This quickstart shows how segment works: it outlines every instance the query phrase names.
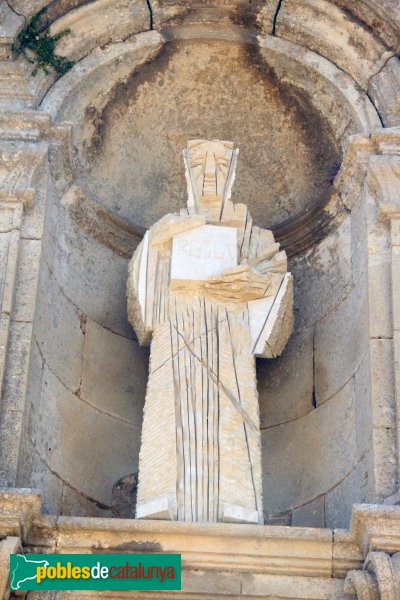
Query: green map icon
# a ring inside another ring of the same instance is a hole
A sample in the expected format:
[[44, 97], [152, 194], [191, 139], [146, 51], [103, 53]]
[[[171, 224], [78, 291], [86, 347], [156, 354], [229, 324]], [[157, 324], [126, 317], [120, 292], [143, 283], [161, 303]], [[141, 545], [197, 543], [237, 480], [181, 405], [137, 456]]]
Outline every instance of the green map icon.
[[24, 555], [18, 554], [13, 556], [15, 557], [13, 563], [16, 559], [16, 564], [11, 574], [10, 579], [10, 586], [12, 590], [16, 590], [20, 589], [20, 585], [25, 582], [29, 580], [36, 580], [36, 571], [38, 566], [48, 567], [49, 562], [45, 560], [40, 560], [40, 561], [28, 559]]

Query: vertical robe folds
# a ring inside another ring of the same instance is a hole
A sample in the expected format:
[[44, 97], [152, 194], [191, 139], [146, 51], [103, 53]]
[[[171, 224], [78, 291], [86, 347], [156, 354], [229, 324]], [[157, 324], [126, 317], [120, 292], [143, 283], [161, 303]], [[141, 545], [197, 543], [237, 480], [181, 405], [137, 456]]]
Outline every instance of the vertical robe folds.
[[[170, 285], [172, 242], [152, 246], [152, 233], [151, 229], [131, 260], [128, 285], [129, 315], [142, 343], [151, 340], [150, 370], [145, 404], [139, 467], [137, 518], [169, 519], [197, 522], [215, 522], [220, 521], [257, 523], [262, 522], [261, 457], [258, 401], [255, 368], [255, 358], [252, 349], [248, 302], [220, 300], [201, 294], [172, 291]], [[274, 248], [272, 255], [279, 251], [271, 232], [252, 226], [248, 212], [238, 225], [230, 222], [228, 226], [236, 226], [238, 231], [238, 262], [264, 255], [267, 248]], [[141, 284], [145, 286], [146, 295], [140, 293]], [[280, 283], [286, 275], [276, 274]]]

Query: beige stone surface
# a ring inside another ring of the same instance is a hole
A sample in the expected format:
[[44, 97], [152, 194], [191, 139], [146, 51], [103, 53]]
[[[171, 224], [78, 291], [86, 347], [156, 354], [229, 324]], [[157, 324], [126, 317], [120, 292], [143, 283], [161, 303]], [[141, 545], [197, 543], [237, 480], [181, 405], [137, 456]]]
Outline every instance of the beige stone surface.
[[[354, 376], [355, 393], [356, 403], [356, 425], [357, 457], [361, 457], [370, 449], [371, 445], [373, 423], [372, 410], [371, 385], [371, 369], [370, 352], [367, 352], [359, 366]], [[372, 480], [372, 474], [370, 474], [369, 479]]]
[[[110, 506], [111, 492], [114, 481], [125, 474], [136, 470], [134, 444], [138, 442], [135, 438], [135, 432], [132, 426], [100, 411], [95, 411], [82, 400], [78, 398], [65, 388], [59, 380], [45, 367], [43, 376], [41, 404], [36, 416], [36, 423], [32, 423], [35, 433], [32, 440], [39, 454], [53, 472], [66, 482], [67, 486], [98, 503], [99, 507]], [[115, 436], [124, 438], [124, 446], [116, 446]], [[91, 462], [82, 461], [82, 456], [91, 456]], [[57, 439], [51, 435], [54, 429], [58, 431]], [[102, 472], [102, 478], [97, 476]]]
[[8, 353], [4, 377], [3, 402], [3, 408], [23, 412], [25, 407], [24, 402], [26, 390], [28, 368], [29, 362], [29, 351], [32, 334], [32, 324], [29, 322], [11, 322], [8, 344]]
[[128, 0], [96, 0], [93, 5], [80, 5], [52, 23], [51, 30], [53, 36], [69, 27], [71, 34], [61, 39], [57, 47], [57, 53], [75, 61], [85, 56], [96, 47], [123, 41], [132, 34], [149, 29], [150, 25], [149, 9], [145, 0], [137, 0], [133, 2]]
[[[205, 524], [200, 527], [196, 524], [97, 518], [61, 517], [43, 517], [40, 512], [40, 499], [30, 490], [1, 490], [0, 495], [0, 531], [3, 538], [8, 536], [19, 537], [25, 551], [57, 551], [69, 553], [80, 552], [124, 552], [128, 555], [137, 553], [138, 549], [153, 552], [172, 552], [182, 554], [183, 576], [183, 589], [173, 597], [191, 598], [202, 597], [231, 598], [239, 589], [244, 597], [276, 595], [283, 598], [315, 600], [344, 599], [343, 591], [350, 593], [348, 572], [363, 569], [359, 578], [365, 573], [374, 577], [382, 591], [390, 593], [398, 582], [398, 549], [400, 542], [400, 508], [374, 505], [357, 505], [353, 508], [351, 530], [277, 527], [258, 527], [245, 525]], [[98, 592], [88, 592], [84, 598], [100, 597]], [[128, 597], [140, 597], [140, 593], [128, 592]], [[101, 597], [111, 597], [106, 591]], [[67, 597], [74, 597], [73, 593], [67, 593]]]
[[[124, 244], [124, 252], [122, 256], [112, 248], [109, 242], [106, 246], [98, 238], [94, 238], [86, 228], [84, 219], [76, 220], [70, 210], [69, 203], [64, 209], [64, 201], [62, 207], [54, 207], [51, 222], [52, 236], [47, 246], [46, 261], [53, 272], [62, 293], [79, 308], [81, 312], [108, 329], [125, 337], [133, 337], [133, 331], [127, 321], [126, 308], [126, 295], [125, 282], [127, 274], [128, 265], [127, 257], [123, 255], [128, 251], [132, 253], [132, 245]], [[113, 238], [110, 234], [110, 228], [103, 224], [101, 233], [103, 237]], [[91, 228], [96, 227], [92, 222]]]
[[[43, 262], [39, 282], [39, 295], [37, 300], [40, 311], [34, 327], [34, 334], [36, 342], [42, 355], [46, 360], [50, 368], [64, 384], [68, 388], [74, 392], [79, 389], [84, 337], [81, 318], [83, 313], [76, 308], [65, 296], [61, 291], [47, 265]], [[53, 324], [50, 330], [49, 321]]]
[[370, 330], [370, 334], [372, 338], [390, 338], [392, 334], [393, 309], [392, 304], [388, 299], [391, 295], [392, 284], [391, 259], [390, 253], [384, 254], [370, 254], [368, 262], [369, 298]]
[[295, 313], [298, 317], [299, 327], [312, 327], [316, 322], [321, 321], [325, 317], [330, 317], [340, 304], [344, 302], [354, 287], [354, 280], [352, 264], [353, 249], [352, 244], [352, 225], [350, 219], [346, 219], [337, 229], [309, 251], [298, 255], [292, 258], [290, 264], [291, 271], [296, 282], [294, 299]]
[[[44, 107], [58, 112], [59, 118], [81, 122], [74, 129], [74, 135], [87, 171], [85, 176], [87, 189], [113, 212], [116, 208], [116, 197], [120, 198], [119, 215], [132, 220], [132, 200], [134, 204], [134, 224], [138, 227], [148, 227], [167, 212], [176, 211], [184, 205], [184, 176], [180, 165], [181, 157], [175, 150], [200, 132], [206, 137], [228, 139], [233, 131], [247, 157], [247, 170], [239, 161], [236, 195], [246, 199], [254, 218], [260, 226], [273, 225], [301, 212], [301, 203], [316, 201], [315, 191], [306, 195], [299, 188], [307, 185], [311, 178], [321, 178], [321, 187], [317, 194], [322, 196], [329, 187], [326, 182], [331, 164], [337, 160], [333, 132], [313, 122], [320, 119], [312, 106], [312, 119], [291, 99], [290, 90], [277, 88], [270, 76], [268, 66], [259, 70], [253, 60], [236, 41], [198, 40], [178, 41], [156, 49], [157, 33], [137, 35], [138, 44], [130, 44], [129, 54], [143, 55], [142, 43], [151, 39], [154, 43], [152, 60], [128, 80], [119, 61], [114, 70], [108, 69], [106, 77], [116, 92], [111, 98], [104, 85], [97, 92], [92, 69], [96, 67], [97, 76], [111, 56], [111, 50], [92, 54], [79, 64], [66, 80], [59, 82], [45, 99]], [[138, 139], [139, 134], [149, 140], [158, 140], [157, 146], [144, 153], [139, 152], [136, 144], [124, 150], [126, 139]], [[248, 136], [249, 127], [261, 128], [262, 140], [260, 144]], [[189, 92], [198, 67], [202, 73], [195, 96]], [[243, 106], [247, 106], [248, 116], [255, 125], [241, 123], [240, 115]], [[302, 147], [302, 159], [289, 151], [293, 145]], [[120, 54], [128, 57], [128, 42], [120, 47]], [[233, 76], [236, 93], [232, 96], [228, 83]], [[285, 167], [288, 156], [293, 164], [289, 170]], [[67, 99], [63, 94], [72, 90], [76, 92]], [[324, 142], [322, 152], [320, 136], [322, 129]], [[307, 162], [307, 168], [299, 167], [302, 160]], [[295, 110], [283, 110], [293, 103]], [[272, 155], [268, 149], [272, 146], [277, 149]], [[82, 105], [82, 111], [76, 111], [77, 104]], [[162, 175], [171, 170], [171, 178]], [[302, 127], [303, 118], [310, 122]], [[271, 181], [276, 181], [276, 190], [271, 185]], [[268, 198], [263, 200], [266, 189]], [[287, 59], [286, 67], [292, 63]]]
[[378, 109], [386, 127], [392, 127], [400, 125], [400, 98], [399, 94], [400, 80], [400, 61], [398, 57], [394, 57], [386, 63], [383, 69], [370, 80], [369, 84], [368, 91]]
[[0, 59], [7, 59], [10, 54], [9, 47], [7, 49], [6, 45], [10, 46], [14, 37], [19, 31], [22, 28], [24, 21], [23, 17], [14, 12], [6, 2], [1, 4], [0, 9]]
[[314, 341], [315, 355], [315, 384], [316, 400], [318, 405], [324, 403], [340, 390], [348, 382], [355, 372], [363, 359], [367, 351], [369, 342], [368, 331], [368, 302], [365, 289], [355, 289], [336, 309], [316, 324]]
[[223, 271], [237, 266], [237, 233], [234, 228], [209, 225], [204, 225], [190, 231], [177, 234], [173, 236], [171, 263], [171, 282], [174, 287], [174, 280], [182, 280], [205, 281], [214, 276], [220, 275]]
[[10, 579], [10, 567], [9, 558], [10, 554], [21, 552], [21, 541], [19, 537], [15, 536], [9, 536], [0, 541], [0, 597], [5, 598], [9, 595]]
[[281, 357], [272, 361], [257, 360], [257, 374], [260, 410], [260, 420], [262, 429], [299, 418], [307, 414], [312, 410], [313, 394], [313, 381], [314, 377], [313, 368], [313, 328], [301, 330], [299, 326], [295, 326], [295, 329]]
[[[145, 330], [152, 334], [149, 382], [147, 389], [140, 454], [137, 517], [203, 522], [262, 522], [260, 439], [254, 355], [273, 356], [280, 353], [292, 331], [292, 278], [280, 272], [286, 265], [286, 255], [282, 253], [279, 261], [272, 260], [279, 250], [271, 232], [254, 227], [246, 205], [233, 205], [229, 199], [235, 174], [235, 155], [230, 142], [191, 140], [184, 152], [188, 190], [188, 213], [204, 215], [207, 225], [198, 220], [196, 228], [182, 213], [184, 231], [180, 231], [177, 217], [167, 216], [155, 228], [155, 245], [152, 227], [131, 261], [127, 288], [129, 317], [141, 338]], [[254, 303], [260, 303], [260, 311], [253, 311]], [[264, 304], [264, 296], [269, 296], [271, 300]], [[163, 235], [162, 224], [167, 226]]]
[[17, 321], [33, 322], [36, 299], [37, 287], [39, 271], [41, 250], [41, 240], [21, 239], [19, 250], [19, 260], [15, 292], [16, 296], [14, 306], [13, 318]]
[[323, 496], [311, 501], [300, 507], [293, 510], [292, 515], [292, 526], [305, 526], [306, 523], [308, 527], [316, 527], [321, 528], [325, 527], [325, 499]]
[[326, 57], [332, 62], [348, 73], [366, 90], [370, 77], [376, 74], [385, 63], [393, 54], [380, 39], [373, 39], [361, 24], [355, 20], [349, 19], [346, 13], [327, 0], [286, 0], [278, 15], [276, 29], [277, 35], [305, 45], [311, 49]]
[[[85, 330], [85, 339], [80, 390], [80, 397], [97, 408], [118, 418], [123, 422], [128, 422], [135, 427], [134, 437], [139, 441], [142, 419], [142, 412], [146, 390], [146, 383], [148, 368], [148, 358], [147, 353], [140, 349], [137, 342], [128, 339], [109, 331], [91, 320], [87, 320]], [[124, 383], [118, 394], [115, 393], [120, 387], [120, 382]]]
[[367, 503], [374, 497], [373, 488], [374, 482], [371, 480], [373, 476], [373, 456], [369, 449], [350, 473], [331, 490], [326, 494], [325, 501], [325, 516], [326, 522], [333, 528], [344, 528], [348, 527], [349, 519], [353, 505], [357, 503]]
[[[354, 382], [351, 381], [329, 401], [315, 409], [307, 416], [262, 431], [263, 492], [265, 511], [271, 516], [285, 510], [299, 507], [318, 497], [336, 485], [351, 472], [356, 463], [355, 409]], [[321, 440], [326, 441], [322, 446]]]
[[390, 496], [395, 490], [397, 473], [395, 455], [396, 440], [395, 399], [393, 368], [393, 347], [392, 340], [378, 339], [371, 339], [371, 391], [372, 401], [374, 454], [376, 489], [380, 497]]

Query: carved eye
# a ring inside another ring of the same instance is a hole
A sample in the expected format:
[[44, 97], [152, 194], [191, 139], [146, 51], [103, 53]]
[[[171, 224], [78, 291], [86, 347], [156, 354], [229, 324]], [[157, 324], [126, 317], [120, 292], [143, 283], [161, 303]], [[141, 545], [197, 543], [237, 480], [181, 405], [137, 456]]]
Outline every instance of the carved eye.
[[193, 168], [200, 167], [204, 164], [205, 160], [205, 157], [196, 157], [191, 160], [190, 165]]

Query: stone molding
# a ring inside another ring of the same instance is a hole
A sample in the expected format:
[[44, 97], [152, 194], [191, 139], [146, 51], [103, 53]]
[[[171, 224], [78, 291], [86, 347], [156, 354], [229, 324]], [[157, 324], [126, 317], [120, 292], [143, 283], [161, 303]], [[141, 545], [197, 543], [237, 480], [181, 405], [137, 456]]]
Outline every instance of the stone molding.
[[[183, 591], [173, 595], [178, 598], [254, 598], [276, 593], [280, 597], [295, 600], [327, 600], [332, 598], [344, 600], [344, 592], [358, 595], [359, 600], [397, 600], [398, 596], [389, 593], [399, 585], [400, 529], [400, 507], [387, 507], [376, 505], [354, 505], [350, 531], [312, 528], [226, 524], [202, 524], [99, 518], [42, 516], [39, 494], [33, 490], [6, 489], [0, 491], [0, 538], [8, 544], [21, 542], [24, 552], [88, 553], [123, 552], [128, 554], [139, 552], [175, 552], [183, 554]], [[108, 597], [106, 593], [102, 594], [89, 592], [82, 597]], [[78, 597], [71, 592], [56, 597]], [[126, 597], [134, 598], [140, 595], [130, 592]], [[157, 592], [148, 598], [158, 598]]]
[[[3, 483], [15, 484], [17, 473], [19, 445], [15, 440], [20, 438], [25, 404], [25, 394], [28, 372], [35, 297], [40, 258], [40, 251], [30, 258], [28, 269], [30, 273], [29, 279], [22, 259], [23, 245], [40, 246], [43, 229], [44, 207], [47, 189], [48, 163], [49, 151], [56, 158], [54, 148], [62, 148], [63, 173], [68, 172], [69, 146], [65, 144], [69, 130], [68, 126], [52, 126], [49, 116], [42, 113], [28, 112], [0, 113], [0, 241], [5, 263], [2, 302], [0, 308], [0, 393], [2, 400], [2, 412], [0, 420], [0, 454], [7, 456], [7, 466], [2, 467], [0, 475]], [[21, 282], [28, 279], [29, 283], [24, 292], [20, 295]], [[54, 170], [58, 164], [54, 159]], [[14, 435], [12, 443], [10, 435]]]
[[[56, 80], [53, 74], [41, 74], [31, 82], [30, 68], [24, 70], [24, 60], [12, 61], [11, 44], [26, 21], [40, 8], [47, 5], [53, 33], [71, 26], [72, 34], [60, 40], [59, 53], [79, 61], [95, 49], [123, 41], [138, 33], [159, 29], [168, 37], [174, 37], [184, 30], [189, 37], [207, 37], [214, 29], [214, 35], [224, 36], [227, 29], [234, 31], [236, 38], [254, 42], [257, 34], [272, 35], [275, 39], [296, 42], [302, 49], [299, 55], [307, 48], [348, 74], [363, 87], [375, 104], [385, 125], [394, 126], [400, 121], [396, 96], [400, 73], [399, 61], [397, 56], [400, 45], [400, 16], [396, 0], [385, 2], [384, 6], [376, 0], [363, 0], [361, 4], [345, 0], [293, 0], [260, 2], [255, 0], [251, 3], [240, 0], [201, 2], [191, 2], [187, 0], [137, 0], [130, 2], [123, 0], [97, 0], [88, 4], [83, 1], [58, 3], [12, 0], [2, 6], [0, 33], [0, 57], [15, 67], [12, 79], [0, 67], [0, 78], [5, 89], [15, 94], [15, 101], [26, 107], [37, 106], [37, 98]], [[341, 50], [339, 53], [334, 41], [341, 38]], [[7, 104], [6, 94], [0, 92], [0, 100]]]
[[347, 576], [345, 582], [344, 590], [346, 594], [354, 596], [354, 593], [358, 600], [397, 600], [400, 596], [400, 553], [390, 556], [384, 552], [370, 552], [367, 556], [362, 571], [351, 571]]

